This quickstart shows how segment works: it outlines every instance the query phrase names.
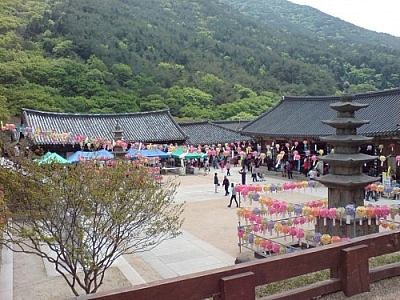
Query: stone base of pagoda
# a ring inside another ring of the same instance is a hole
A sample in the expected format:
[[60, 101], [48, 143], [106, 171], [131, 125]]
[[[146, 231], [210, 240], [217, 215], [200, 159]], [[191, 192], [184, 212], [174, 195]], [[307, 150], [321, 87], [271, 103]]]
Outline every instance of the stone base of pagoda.
[[354, 174], [344, 175], [332, 174], [328, 174], [314, 179], [320, 182], [327, 187], [338, 188], [343, 188], [347, 189], [355, 187], [364, 187], [371, 183], [375, 182], [379, 180], [379, 178], [369, 176], [365, 174]]
[[335, 220], [335, 225], [331, 219], [326, 220], [326, 224], [325, 226], [323, 218], [319, 218], [315, 227], [315, 232], [319, 232], [322, 234], [328, 234], [331, 236], [338, 236], [341, 238], [346, 237], [353, 238], [379, 232], [379, 224], [380, 223], [376, 224], [376, 219], [372, 218], [369, 222], [366, 218], [362, 219], [361, 225], [359, 218], [353, 219], [347, 222], [346, 218], [338, 219]]

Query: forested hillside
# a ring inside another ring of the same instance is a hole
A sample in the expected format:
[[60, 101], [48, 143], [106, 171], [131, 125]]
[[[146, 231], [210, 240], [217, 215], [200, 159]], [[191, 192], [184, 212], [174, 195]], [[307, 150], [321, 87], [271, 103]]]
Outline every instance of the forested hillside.
[[[18, 115], [21, 107], [62, 112], [120, 113], [164, 109], [168, 108], [177, 119], [248, 119], [257, 116], [274, 105], [283, 94], [298, 95], [332, 95], [340, 89], [344, 80], [349, 80], [356, 91], [365, 91], [399, 86], [400, 49], [396, 47], [397, 39], [364, 31], [366, 43], [356, 40], [350, 41], [340, 30], [344, 23], [320, 13], [295, 5], [299, 12], [295, 12], [292, 4], [286, 1], [180, 0], [1, 0], [0, 5], [0, 117], [3, 121], [10, 115]], [[317, 27], [313, 21], [318, 19], [330, 25]], [[327, 33], [336, 31], [342, 38]], [[353, 30], [362, 30], [354, 26]]]
[[288, 1], [276, 0], [220, 0], [221, 2], [231, 6], [245, 15], [255, 19], [272, 30], [276, 29], [280, 41], [285, 41], [284, 35], [289, 36], [291, 41], [280, 46], [278, 51], [285, 53], [291, 58], [327, 67], [333, 73], [335, 82], [349, 81], [355, 90], [360, 92], [393, 88], [400, 86], [400, 38], [367, 30], [320, 12], [312, 8], [295, 4]]

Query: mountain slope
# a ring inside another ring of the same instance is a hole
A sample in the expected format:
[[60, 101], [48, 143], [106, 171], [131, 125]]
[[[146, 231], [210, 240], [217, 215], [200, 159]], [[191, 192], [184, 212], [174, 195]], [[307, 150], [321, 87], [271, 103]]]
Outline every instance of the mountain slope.
[[316, 9], [306, 6], [298, 5], [286, 0], [219, 0], [224, 4], [234, 8], [250, 18], [255, 19], [269, 28], [288, 35], [293, 42], [287, 44], [287, 51], [291, 58], [303, 60], [314, 64], [325, 65], [333, 72], [336, 81], [348, 80], [353, 84], [367, 84], [379, 89], [395, 88], [400, 86], [399, 74], [400, 70], [400, 38], [367, 30], [321, 12]]
[[[356, 92], [399, 86], [400, 50], [386, 46], [343, 43], [338, 39], [313, 31], [311, 27], [294, 18], [299, 14], [288, 14], [299, 7], [286, 6], [288, 1], [156, 0], [4, 0], [0, 15], [0, 19], [8, 18], [9, 22], [0, 23], [0, 94], [6, 98], [6, 105], [11, 114], [17, 114], [21, 107], [46, 110], [73, 112], [133, 112], [168, 108], [177, 119], [249, 119], [272, 107], [282, 94], [301, 95], [330, 95], [340, 90], [344, 80], [349, 80]], [[335, 28], [336, 21], [323, 14], [306, 10], [302, 14], [311, 20], [322, 17]]]

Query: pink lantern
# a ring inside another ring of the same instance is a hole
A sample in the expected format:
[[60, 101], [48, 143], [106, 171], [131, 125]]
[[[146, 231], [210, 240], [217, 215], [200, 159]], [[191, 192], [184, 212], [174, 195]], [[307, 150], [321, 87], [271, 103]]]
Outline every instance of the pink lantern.
[[299, 154], [298, 154], [294, 156], [294, 159], [297, 161], [301, 159], [299, 158], [301, 158]]
[[396, 156], [397, 167], [398, 166], [400, 166], [400, 155]]
[[290, 144], [289, 143], [285, 143], [285, 145], [288, 149], [290, 146]]
[[392, 153], [394, 150], [395, 145], [396, 144], [392, 143], [389, 145], [391, 148]]
[[317, 156], [315, 155], [314, 154], [311, 158], [313, 162], [314, 160], [314, 163], [317, 159]]
[[295, 147], [297, 147], [299, 143], [300, 142], [296, 141], [294, 143]]
[[298, 151], [296, 150], [294, 150], [293, 153], [294, 156], [298, 155]]

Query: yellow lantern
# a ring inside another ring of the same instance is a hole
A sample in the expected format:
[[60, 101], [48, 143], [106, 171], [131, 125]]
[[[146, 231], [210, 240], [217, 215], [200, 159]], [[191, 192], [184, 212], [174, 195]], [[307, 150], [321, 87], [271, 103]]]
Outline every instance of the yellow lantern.
[[150, 150], [152, 145], [150, 144], [149, 144], [145, 147], [149, 150]]
[[324, 153], [324, 150], [321, 149], [317, 152], [321, 155], [325, 154]]
[[381, 143], [378, 147], [380, 151], [381, 153], [384, 147], [383, 143], [382, 145]]
[[324, 234], [321, 236], [321, 240], [322, 244], [326, 245], [331, 243], [331, 236], [328, 234]]

